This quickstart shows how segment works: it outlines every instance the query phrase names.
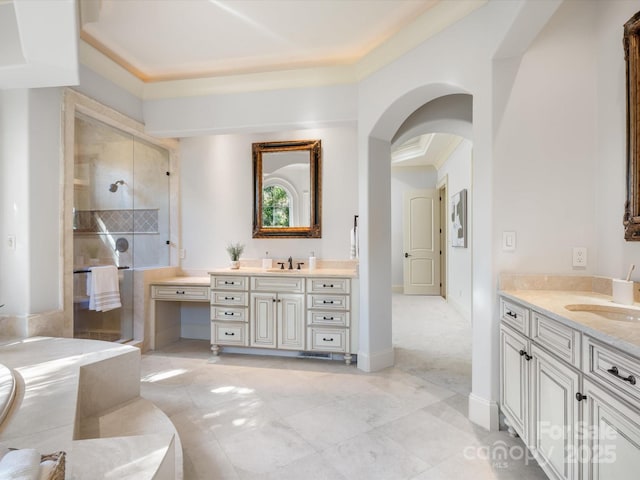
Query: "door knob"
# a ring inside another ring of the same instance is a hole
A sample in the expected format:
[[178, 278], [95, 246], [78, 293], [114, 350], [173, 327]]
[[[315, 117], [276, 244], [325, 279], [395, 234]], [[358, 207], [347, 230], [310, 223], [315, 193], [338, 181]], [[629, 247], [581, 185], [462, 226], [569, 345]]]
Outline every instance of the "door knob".
[[407, 258], [411, 256], [411, 255], [405, 252], [404, 257]]

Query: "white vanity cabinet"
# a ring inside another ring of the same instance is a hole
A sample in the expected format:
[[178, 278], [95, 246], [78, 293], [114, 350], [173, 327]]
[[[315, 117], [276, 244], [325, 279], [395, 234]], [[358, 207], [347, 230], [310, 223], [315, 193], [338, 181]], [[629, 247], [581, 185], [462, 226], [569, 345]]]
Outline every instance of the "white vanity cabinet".
[[[343, 354], [347, 366], [352, 360], [352, 354], [357, 352], [357, 302], [352, 297], [357, 280], [346, 277], [326, 277], [279, 272], [272, 274], [254, 274], [246, 277], [231, 275], [211, 274], [212, 348], [214, 355], [219, 353], [220, 346], [236, 346], [272, 349]], [[235, 277], [241, 279], [238, 284], [232, 282]], [[231, 326], [237, 330], [230, 331]]]
[[505, 298], [500, 298], [501, 323], [500, 330], [500, 409], [511, 429], [520, 435], [550, 479], [579, 480], [636, 479], [640, 470], [640, 389], [636, 388], [640, 361], [603, 342], [594, 339], [579, 330], [547, 317]]
[[529, 434], [529, 405], [530, 389], [529, 374], [530, 370], [528, 360], [529, 340], [522, 335], [503, 325], [500, 329], [500, 358], [501, 368], [500, 373], [501, 377], [500, 386], [500, 405], [503, 412], [508, 419], [509, 430], [512, 435], [516, 433], [528, 444]]
[[305, 289], [304, 278], [279, 276], [269, 277], [251, 277], [251, 322], [250, 345], [255, 347], [284, 349], [289, 350], [304, 350], [304, 293]]
[[224, 345], [233, 346], [249, 346], [248, 303], [249, 278], [237, 276], [211, 276], [211, 348], [214, 355], [218, 354], [220, 347]]
[[351, 363], [350, 325], [351, 291], [351, 280], [347, 278], [308, 278], [307, 283], [307, 337], [308, 349], [312, 351], [333, 352], [343, 353], [347, 365]]

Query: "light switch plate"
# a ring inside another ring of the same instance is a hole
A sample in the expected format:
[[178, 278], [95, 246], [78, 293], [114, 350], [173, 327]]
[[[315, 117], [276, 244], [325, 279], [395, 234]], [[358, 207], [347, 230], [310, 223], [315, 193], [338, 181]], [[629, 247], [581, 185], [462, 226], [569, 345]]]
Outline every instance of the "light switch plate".
[[504, 231], [503, 236], [502, 247], [503, 251], [515, 251], [516, 247], [516, 232], [510, 231]]
[[587, 264], [587, 247], [573, 247], [573, 267], [586, 268]]

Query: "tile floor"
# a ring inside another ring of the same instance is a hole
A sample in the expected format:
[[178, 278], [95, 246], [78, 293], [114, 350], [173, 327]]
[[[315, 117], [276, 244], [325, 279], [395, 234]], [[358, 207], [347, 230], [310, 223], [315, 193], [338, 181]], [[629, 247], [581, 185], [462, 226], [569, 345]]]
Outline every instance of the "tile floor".
[[167, 413], [179, 431], [184, 449], [184, 480], [279, 479], [373, 480], [546, 479], [544, 473], [528, 455], [519, 439], [513, 439], [504, 432], [487, 432], [467, 421], [467, 397], [470, 390], [471, 329], [469, 324], [439, 297], [409, 297], [393, 295], [393, 337], [396, 350], [396, 366], [383, 371], [369, 374], [335, 361], [224, 354], [211, 363], [208, 342], [183, 340], [159, 351], [142, 356], [142, 394]]

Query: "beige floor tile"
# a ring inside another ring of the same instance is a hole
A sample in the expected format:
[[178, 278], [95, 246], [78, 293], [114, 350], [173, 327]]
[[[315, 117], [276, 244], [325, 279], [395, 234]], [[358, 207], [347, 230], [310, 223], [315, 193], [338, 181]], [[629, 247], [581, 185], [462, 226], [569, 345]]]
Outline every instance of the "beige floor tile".
[[318, 451], [323, 450], [372, 429], [371, 425], [353, 415], [349, 409], [344, 408], [343, 402], [336, 402], [317, 407], [285, 418], [284, 422], [291, 426], [295, 431]]
[[269, 474], [279, 468], [287, 465], [313, 453], [313, 448], [289, 426], [277, 421], [273, 421], [259, 429], [242, 432], [232, 436], [220, 439], [220, 445], [233, 465], [239, 469], [254, 474]]
[[407, 452], [403, 447], [387, 437], [375, 432], [367, 432], [322, 452], [322, 457], [346, 478], [374, 480], [399, 480], [411, 478], [431, 467], [429, 464]]

